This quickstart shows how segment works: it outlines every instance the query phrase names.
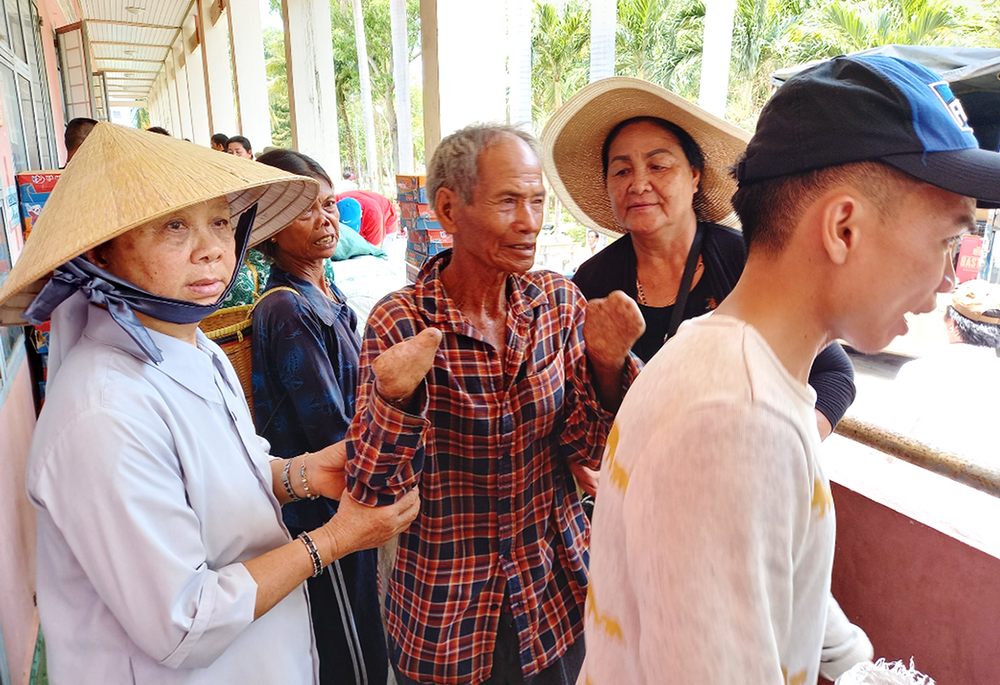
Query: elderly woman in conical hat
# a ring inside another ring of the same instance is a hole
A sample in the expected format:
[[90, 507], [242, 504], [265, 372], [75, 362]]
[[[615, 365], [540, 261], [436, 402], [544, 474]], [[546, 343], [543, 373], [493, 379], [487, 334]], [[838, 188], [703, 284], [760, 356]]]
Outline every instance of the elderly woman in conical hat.
[[[199, 331], [198, 324], [221, 300], [249, 243], [266, 239], [313, 205], [318, 190], [314, 181], [179, 141], [99, 123], [62, 176], [20, 258], [0, 290], [0, 322], [8, 325], [52, 319], [52, 355], [47, 396], [33, 437], [27, 473], [27, 489], [38, 514], [37, 598], [51, 676], [56, 683], [316, 683], [315, 653], [304, 581], [344, 554], [382, 543], [407, 525], [419, 508], [416, 490], [390, 507], [367, 508], [344, 496], [339, 511], [328, 523], [293, 540], [281, 522], [280, 505], [292, 499], [322, 495], [341, 499], [345, 451], [337, 446], [289, 459], [271, 459], [257, 436], [237, 377], [225, 355]], [[408, 369], [424, 363], [417, 345], [396, 351], [408, 373], [394, 374], [397, 363], [389, 356], [375, 376], [389, 393], [417, 386]]]
[[[647, 362], [676, 331], [681, 322], [713, 310], [732, 290], [744, 268], [745, 248], [740, 232], [728, 226], [736, 225], [730, 201], [737, 185], [728, 170], [737, 163], [751, 135], [703, 110], [674, 93], [640, 79], [617, 77], [598, 81], [582, 89], [551, 117], [542, 135], [544, 170], [554, 190], [574, 217], [587, 227], [610, 236], [624, 235], [580, 266], [573, 279], [587, 299], [604, 297], [618, 289], [637, 301], [647, 327], [632, 352]], [[817, 391], [817, 420], [823, 437], [829, 434], [854, 399], [853, 368], [841, 347], [834, 343], [817, 357], [810, 380]]]

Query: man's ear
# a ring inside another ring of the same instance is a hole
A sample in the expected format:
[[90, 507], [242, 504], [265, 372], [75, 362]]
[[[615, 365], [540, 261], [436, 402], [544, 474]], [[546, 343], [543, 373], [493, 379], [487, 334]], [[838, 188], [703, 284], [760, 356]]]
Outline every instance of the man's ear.
[[457, 193], [450, 189], [445, 187], [440, 187], [435, 195], [434, 211], [438, 221], [446, 232], [450, 234], [457, 233], [458, 216], [457, 216], [461, 203]]
[[857, 247], [861, 239], [862, 228], [866, 211], [856, 195], [851, 193], [839, 192], [820, 198], [818, 212], [823, 246], [832, 263], [841, 265], [847, 262], [849, 256]]

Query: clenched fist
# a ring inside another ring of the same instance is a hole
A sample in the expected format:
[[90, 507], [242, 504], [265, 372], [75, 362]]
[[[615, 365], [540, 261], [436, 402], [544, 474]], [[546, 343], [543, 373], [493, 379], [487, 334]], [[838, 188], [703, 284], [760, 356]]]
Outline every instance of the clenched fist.
[[590, 300], [587, 304], [583, 333], [587, 356], [596, 370], [620, 370], [628, 354], [632, 347], [645, 330], [645, 323], [640, 310], [635, 301], [619, 290], [611, 293], [608, 297]]
[[436, 352], [443, 335], [437, 328], [427, 328], [412, 338], [395, 344], [377, 357], [371, 365], [376, 381], [376, 390], [382, 398], [397, 406], [403, 407], [407, 404], [432, 366]]

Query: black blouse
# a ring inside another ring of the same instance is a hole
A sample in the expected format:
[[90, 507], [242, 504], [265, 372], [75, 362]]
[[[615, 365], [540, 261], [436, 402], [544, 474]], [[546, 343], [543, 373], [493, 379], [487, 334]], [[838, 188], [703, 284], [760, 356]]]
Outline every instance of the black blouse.
[[[744, 268], [746, 252], [742, 234], [728, 227], [710, 223], [699, 223], [704, 231], [702, 257], [705, 267], [701, 278], [689, 295], [684, 310], [684, 321], [712, 311], [734, 288]], [[636, 285], [637, 271], [636, 252], [630, 235], [626, 234], [580, 266], [573, 279], [588, 300], [605, 297], [615, 290], [620, 290], [638, 301]], [[833, 342], [817, 356], [810, 373], [809, 382], [817, 392], [817, 407], [835, 427], [855, 398], [854, 371], [849, 358], [839, 344]], [[674, 307], [655, 307], [639, 305], [646, 323], [646, 331], [633, 347], [633, 352], [646, 363], [662, 346]]]

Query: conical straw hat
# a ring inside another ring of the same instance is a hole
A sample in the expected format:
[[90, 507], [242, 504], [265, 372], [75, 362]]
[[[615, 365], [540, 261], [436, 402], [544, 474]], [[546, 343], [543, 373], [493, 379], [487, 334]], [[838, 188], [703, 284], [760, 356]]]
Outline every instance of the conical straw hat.
[[750, 138], [751, 134], [703, 110], [680, 96], [644, 80], [625, 77], [613, 77], [600, 80], [580, 90], [551, 117], [542, 134], [543, 164], [545, 173], [555, 192], [573, 216], [586, 226], [607, 233], [622, 233], [623, 229], [615, 219], [604, 181], [601, 156], [605, 140], [613, 128], [621, 122], [634, 117], [647, 116], [662, 118], [683, 128], [700, 146], [705, 158], [705, 166], [694, 208], [699, 220], [718, 223], [732, 214], [731, 198], [737, 186], [727, 170], [738, 161]]
[[259, 206], [250, 243], [259, 243], [285, 227], [313, 203], [319, 188], [314, 179], [292, 175], [279, 169], [212, 150], [182, 140], [107, 123], [98, 123], [62, 174], [43, 209], [16, 264], [0, 288], [0, 325], [24, 325], [21, 313], [29, 305], [51, 272], [57, 267], [103, 243], [153, 219], [188, 206], [219, 197], [228, 199], [233, 219], [256, 202]]

